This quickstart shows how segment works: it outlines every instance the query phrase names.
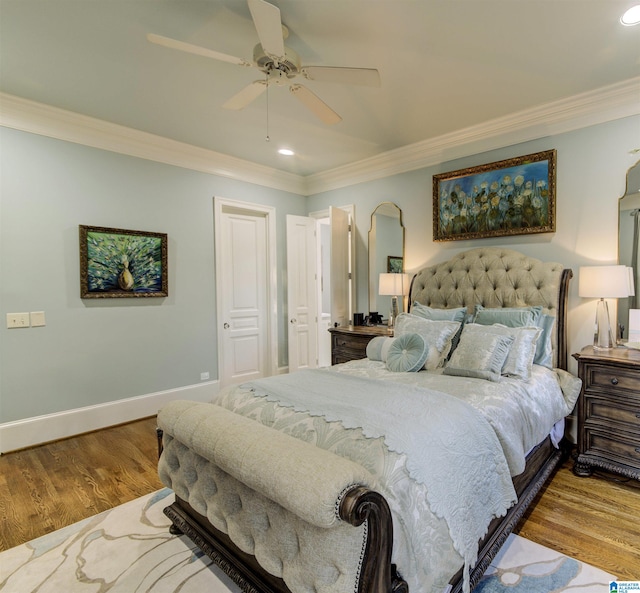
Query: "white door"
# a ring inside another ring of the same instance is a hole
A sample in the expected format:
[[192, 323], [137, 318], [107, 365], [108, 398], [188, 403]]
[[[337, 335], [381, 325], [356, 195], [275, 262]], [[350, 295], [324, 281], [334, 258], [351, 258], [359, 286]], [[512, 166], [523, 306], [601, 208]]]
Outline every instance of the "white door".
[[287, 235], [288, 317], [289, 315], [288, 333], [289, 371], [293, 372], [301, 368], [315, 368], [317, 364], [317, 333], [318, 329], [317, 318], [316, 223], [315, 219], [287, 214], [286, 221]]
[[236, 203], [217, 200], [215, 221], [216, 239], [216, 262], [218, 313], [219, 378], [221, 386], [238, 383], [272, 374], [270, 306], [271, 293], [269, 279], [272, 265], [268, 216], [265, 212], [251, 210], [249, 206], [239, 208]]
[[351, 317], [350, 296], [350, 248], [351, 244], [349, 218], [349, 213], [340, 208], [330, 207], [331, 245], [331, 267], [330, 271], [331, 279], [331, 319], [332, 325], [337, 324], [341, 326], [349, 325]]

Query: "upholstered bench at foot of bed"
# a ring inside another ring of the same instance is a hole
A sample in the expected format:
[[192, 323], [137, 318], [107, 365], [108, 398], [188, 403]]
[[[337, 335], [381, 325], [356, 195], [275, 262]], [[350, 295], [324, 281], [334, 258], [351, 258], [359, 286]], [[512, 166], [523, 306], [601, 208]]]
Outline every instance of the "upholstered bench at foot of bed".
[[[363, 580], [392, 581], [390, 562], [391, 541], [384, 541], [391, 519], [385, 501], [372, 490], [374, 484], [372, 475], [356, 463], [272, 429], [215, 405], [178, 401], [167, 405], [158, 415], [159, 427], [163, 432], [163, 450], [159, 465], [160, 479], [176, 493], [177, 497], [231, 540], [242, 552], [254, 556], [263, 569], [281, 579], [296, 593], [323, 591], [334, 593], [353, 593], [359, 590]], [[382, 542], [388, 567], [372, 572], [367, 562]], [[383, 506], [381, 519], [378, 512], [368, 515], [376, 506]]]

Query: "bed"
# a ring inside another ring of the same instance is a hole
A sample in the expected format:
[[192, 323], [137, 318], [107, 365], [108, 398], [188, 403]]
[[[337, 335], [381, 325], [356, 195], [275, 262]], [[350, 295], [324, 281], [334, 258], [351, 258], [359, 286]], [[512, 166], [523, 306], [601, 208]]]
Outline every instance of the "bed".
[[161, 409], [158, 419], [161, 453], [158, 471], [163, 482], [175, 491], [176, 501], [164, 510], [173, 522], [172, 530], [190, 537], [243, 591], [264, 593], [343, 592], [365, 593], [467, 591], [474, 587], [505, 540], [564, 457], [563, 418], [572, 411], [581, 383], [567, 372], [567, 291], [572, 272], [559, 264], [542, 262], [505, 248], [482, 248], [463, 252], [446, 262], [421, 270], [412, 281], [409, 312], [398, 317], [395, 338], [372, 340], [364, 360], [260, 380], [223, 390], [211, 405], [177, 400]]

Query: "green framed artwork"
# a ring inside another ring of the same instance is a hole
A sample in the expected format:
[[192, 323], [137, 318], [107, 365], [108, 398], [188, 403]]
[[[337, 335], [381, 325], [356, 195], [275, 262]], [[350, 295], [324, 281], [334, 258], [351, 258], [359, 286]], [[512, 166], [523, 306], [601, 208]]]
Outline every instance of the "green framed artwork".
[[433, 176], [433, 241], [449, 241], [537, 233], [555, 232], [556, 150], [550, 150]]
[[387, 256], [387, 273], [403, 273], [403, 258], [400, 256]]
[[79, 225], [80, 245], [80, 272], [81, 298], [168, 297], [167, 252], [167, 234], [150, 232]]

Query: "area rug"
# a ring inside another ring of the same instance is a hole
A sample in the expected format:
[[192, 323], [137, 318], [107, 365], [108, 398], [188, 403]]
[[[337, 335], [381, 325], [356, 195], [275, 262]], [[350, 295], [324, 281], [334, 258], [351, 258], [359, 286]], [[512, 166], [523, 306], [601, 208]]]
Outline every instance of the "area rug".
[[[169, 521], [161, 510], [173, 501], [173, 493], [168, 489], [163, 489], [4, 552], [0, 554], [0, 590], [4, 593], [225, 593], [239, 593], [238, 587], [185, 537], [172, 536], [168, 531]], [[602, 571], [516, 536], [511, 536], [475, 591], [483, 593], [537, 593], [566, 592], [603, 593], [614, 578]]]

